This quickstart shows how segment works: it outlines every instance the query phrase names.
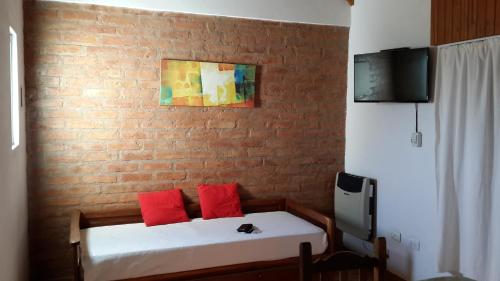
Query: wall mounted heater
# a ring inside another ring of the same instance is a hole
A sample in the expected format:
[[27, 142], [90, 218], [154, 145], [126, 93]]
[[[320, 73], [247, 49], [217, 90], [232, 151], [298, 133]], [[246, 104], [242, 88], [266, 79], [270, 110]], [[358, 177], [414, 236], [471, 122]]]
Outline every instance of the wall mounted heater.
[[337, 228], [344, 232], [364, 240], [368, 240], [371, 238], [372, 228], [373, 207], [374, 203], [373, 194], [373, 185], [369, 178], [352, 175], [344, 172], [337, 173], [334, 195], [335, 222]]

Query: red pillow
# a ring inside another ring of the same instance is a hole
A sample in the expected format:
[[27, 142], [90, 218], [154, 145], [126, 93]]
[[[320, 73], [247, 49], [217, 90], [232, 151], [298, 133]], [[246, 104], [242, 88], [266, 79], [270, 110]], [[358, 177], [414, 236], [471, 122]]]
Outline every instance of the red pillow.
[[173, 190], [161, 191], [157, 192], [139, 193], [138, 195], [142, 216], [146, 226], [151, 226], [169, 224], [182, 222], [186, 222], [190, 220], [185, 210], [181, 192], [178, 188]]
[[207, 185], [198, 185], [198, 192], [203, 219], [208, 219], [228, 217], [239, 217], [243, 216], [241, 209], [240, 201], [236, 182], [231, 184]]

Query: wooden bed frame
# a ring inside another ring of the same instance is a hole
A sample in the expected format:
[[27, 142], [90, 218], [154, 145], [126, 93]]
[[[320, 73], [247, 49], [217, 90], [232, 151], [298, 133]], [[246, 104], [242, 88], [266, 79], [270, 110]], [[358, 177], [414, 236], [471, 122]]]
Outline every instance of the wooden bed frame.
[[[126, 280], [144, 281], [157, 280], [209, 280], [214, 281], [245, 280], [299, 280], [299, 257], [279, 260], [247, 263], [203, 269], [135, 278]], [[80, 233], [81, 229], [100, 226], [135, 223], [143, 222], [140, 208], [100, 213], [83, 213], [79, 210], [74, 210], [71, 215], [70, 234], [69, 241], [72, 248], [75, 280], [83, 280], [83, 270], [81, 262]], [[278, 211], [285, 211], [302, 218], [324, 229], [328, 238], [328, 247], [324, 254], [319, 256], [327, 255], [335, 251], [334, 222], [332, 218], [287, 199], [256, 199], [256, 200], [241, 201], [243, 213]], [[201, 210], [199, 204], [191, 204], [186, 206], [186, 210], [190, 218], [201, 217]]]

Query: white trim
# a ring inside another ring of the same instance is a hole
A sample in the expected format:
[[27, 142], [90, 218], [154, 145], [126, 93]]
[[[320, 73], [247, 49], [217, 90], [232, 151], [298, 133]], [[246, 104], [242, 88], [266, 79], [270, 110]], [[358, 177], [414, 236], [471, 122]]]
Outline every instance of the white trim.
[[11, 149], [14, 150], [19, 146], [20, 142], [20, 108], [19, 85], [19, 70], [18, 49], [18, 45], [17, 34], [13, 28], [9, 27], [9, 45], [10, 53], [9, 51], [10, 59], [10, 74], [11, 108]]

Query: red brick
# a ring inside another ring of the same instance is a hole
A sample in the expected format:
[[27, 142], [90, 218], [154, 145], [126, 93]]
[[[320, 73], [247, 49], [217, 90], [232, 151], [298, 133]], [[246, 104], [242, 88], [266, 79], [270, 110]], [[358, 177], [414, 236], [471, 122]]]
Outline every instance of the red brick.
[[129, 161], [130, 160], [152, 160], [153, 158], [153, 153], [151, 152], [129, 152], [125, 153], [122, 153], [121, 156], [121, 160]]
[[107, 195], [109, 194], [90, 195], [83, 198], [83, 203], [88, 204], [109, 204], [120, 203], [133, 202], [137, 202], [137, 196], [136, 192], [131, 194], [117, 194]]
[[189, 118], [187, 119], [175, 120], [175, 127], [178, 128], [204, 128], [205, 126], [205, 120], [199, 119], [193, 119]]
[[[83, 195], [95, 192], [95, 189], [91, 187], [85, 186], [81, 186], [71, 187], [64, 185], [56, 185], [49, 188], [47, 188], [39, 189], [35, 190], [35, 194], [41, 196], [47, 197], [64, 196], [73, 196], [80, 197]], [[74, 199], [76, 198], [71, 198]]]
[[82, 139], [95, 140], [106, 140], [113, 139], [117, 138], [118, 132], [119, 131], [113, 130], [89, 130], [91, 131], [83, 132], [82, 135]]
[[46, 200], [45, 203], [48, 206], [59, 206], [57, 207], [66, 206], [72, 206], [80, 204], [80, 198], [76, 197], [69, 198], [65, 197], [60, 197], [56, 198], [51, 198]]
[[64, 128], [65, 126], [65, 120], [61, 119], [49, 118], [45, 119], [41, 119], [30, 123], [31, 130], [32, 129], [47, 129]]
[[235, 128], [236, 124], [236, 122], [231, 120], [209, 120], [207, 124], [207, 128], [221, 128], [228, 129]]
[[85, 48], [88, 55], [98, 55], [99, 57], [104, 56], [108, 56], [106, 57], [112, 56], [110, 57], [115, 56], [119, 53], [119, 49], [115, 47], [92, 46], [91, 46]]
[[108, 146], [108, 150], [113, 150], [111, 151], [120, 150], [136, 150], [141, 149], [141, 144], [137, 142], [132, 142], [120, 141], [122, 142], [113, 143], [109, 143]]
[[131, 119], [148, 119], [153, 117], [154, 116], [154, 112], [146, 111], [123, 111], [122, 114], [122, 118]]
[[134, 139], [138, 140], [139, 139], [152, 139], [153, 137], [153, 132], [144, 130], [145, 129], [139, 129], [135, 130], [121, 130], [121, 138], [129, 140]]
[[157, 173], [156, 179], [161, 180], [182, 180], [186, 178], [186, 173], [184, 172], [160, 172], [162, 173]]
[[109, 26], [95, 25], [86, 25], [85, 28], [88, 31], [86, 32], [101, 34], [115, 34], [116, 32], [116, 27]]
[[82, 11], [62, 11], [62, 17], [63, 19], [72, 20], [89, 20], [96, 21], [97, 19], [97, 15], [94, 13]]
[[241, 160], [237, 161], [236, 165], [237, 167], [246, 168], [252, 168], [262, 166], [263, 162], [261, 159], [244, 159], [246, 160]]
[[[99, 128], [103, 128], [103, 124], [99, 122], [94, 120], [84, 119], [70, 119], [66, 121], [66, 128], [75, 129], [88, 129]], [[61, 119], [61, 121], [65, 121], [63, 120]]]
[[51, 155], [46, 157], [46, 161], [49, 163], [54, 164], [69, 163], [73, 163], [77, 162], [80, 158], [80, 156], [79, 155], [75, 155], [64, 153], [66, 154], [56, 155]]
[[189, 139], [200, 139], [205, 140], [210, 139], [214, 139], [218, 138], [218, 135], [216, 131], [215, 130], [197, 129], [191, 129], [189, 132]]
[[146, 181], [150, 181], [152, 178], [152, 174], [146, 174], [142, 173], [140, 174], [125, 174], [121, 175], [121, 181], [124, 182], [129, 182]]
[[80, 182], [80, 178], [75, 176], [53, 176], [47, 179], [47, 183], [55, 185], [72, 184], [76, 184]]
[[211, 169], [226, 169], [234, 167], [234, 162], [230, 161], [207, 161], [206, 166], [206, 168]]
[[46, 92], [47, 96], [56, 96], [61, 97], [74, 96], [78, 96], [82, 94], [78, 88], [47, 88]]
[[105, 119], [112, 119], [117, 117], [118, 115], [119, 114], [115, 111], [105, 110], [101, 110], [99, 111], [86, 111], [88, 112], [84, 113], [84, 116], [88, 118]]
[[135, 46], [137, 45], [137, 41], [136, 39], [132, 37], [114, 36], [104, 36], [102, 39], [102, 41], [104, 45], [117, 46]]
[[109, 161], [114, 159], [115, 158], [113, 154], [110, 154], [106, 152], [94, 152], [83, 155], [82, 154], [81, 161], [84, 162], [90, 162], [105, 161]]
[[181, 159], [185, 158], [187, 156], [186, 152], [180, 151], [165, 151], [161, 152], [156, 152], [154, 156], [154, 159], [159, 160]]
[[49, 54], [60, 55], [68, 54], [72, 55], [81, 53], [82, 49], [82, 47], [77, 45], [49, 45], [45, 47], [44, 46], [45, 53]]
[[101, 164], [91, 165], [93, 164], [86, 163], [83, 165], [79, 165], [68, 169], [68, 172], [78, 174], [94, 174], [98, 173], [102, 171], [102, 167]]
[[85, 176], [82, 178], [82, 182], [87, 183], [112, 183], [117, 181], [116, 176], [107, 176], [103, 175], [101, 176]]
[[130, 172], [137, 171], [138, 169], [138, 164], [134, 163], [119, 163], [115, 164], [110, 164], [106, 166], [107, 171], [112, 172]]
[[143, 170], [168, 170], [172, 169], [172, 164], [170, 163], [161, 162], [159, 163], [144, 163], [142, 167]]
[[63, 34], [63, 40], [66, 42], [76, 44], [96, 44], [98, 41], [98, 37], [94, 35], [77, 33], [78, 34]]
[[121, 26], [134, 25], [138, 24], [138, 17], [136, 16], [127, 16], [121, 15], [117, 16], [113, 15], [103, 15], [101, 18], [103, 23], [105, 24]]
[[175, 164], [175, 166], [176, 170], [180, 170], [187, 169], [187, 170], [194, 169], [200, 169], [204, 168], [204, 163], [201, 161], [190, 161], [188, 162], [179, 162]]
[[126, 72], [125, 77], [132, 79], [151, 80], [157, 80], [159, 77], [159, 71], [157, 70], [153, 70], [143, 69], [141, 70], [135, 70]]
[[106, 149], [105, 145], [97, 143], [80, 143], [76, 144], [73, 144], [68, 148], [74, 151], [78, 150], [83, 151], [102, 151]]
[[79, 132], [75, 131], [65, 130], [57, 130], [53, 129], [55, 130], [46, 130], [41, 132], [40, 135], [41, 139], [45, 141], [51, 141], [66, 140], [66, 141], [79, 139], [78, 138], [79, 136]]
[[220, 137], [223, 138], [243, 138], [248, 137], [248, 130], [244, 129], [233, 129], [229, 130], [229, 129], [227, 130], [221, 130], [220, 133]]

